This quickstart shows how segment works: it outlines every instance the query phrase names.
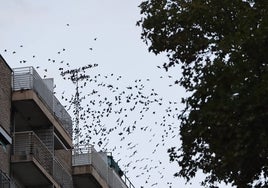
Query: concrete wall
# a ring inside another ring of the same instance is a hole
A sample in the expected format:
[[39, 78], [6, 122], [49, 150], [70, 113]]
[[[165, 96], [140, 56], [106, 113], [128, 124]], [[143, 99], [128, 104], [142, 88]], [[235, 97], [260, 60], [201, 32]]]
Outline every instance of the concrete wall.
[[[12, 72], [10, 68], [6, 63], [4, 59], [0, 56], [0, 107], [0, 125], [9, 135], [11, 132], [11, 91], [12, 93], [11, 84], [11, 76]], [[4, 145], [0, 144], [0, 168], [4, 173], [9, 174], [10, 154], [10, 147], [8, 146], [5, 147]]]

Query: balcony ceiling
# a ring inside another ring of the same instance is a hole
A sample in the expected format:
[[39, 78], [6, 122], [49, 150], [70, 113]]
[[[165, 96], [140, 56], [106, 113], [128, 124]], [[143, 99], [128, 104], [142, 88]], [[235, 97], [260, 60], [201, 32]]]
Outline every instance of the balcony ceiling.
[[26, 187], [37, 186], [51, 186], [52, 184], [49, 180], [38, 168], [33, 162], [18, 162], [12, 164], [12, 170], [15, 176], [18, 177]]
[[46, 116], [41, 110], [38, 106], [34, 101], [35, 100], [23, 100], [19, 101], [13, 101], [13, 106], [15, 109], [15, 127], [16, 131], [27, 130], [31, 130], [37, 128], [45, 128], [49, 126], [50, 124], [50, 122]]
[[80, 188], [88, 187], [93, 188], [102, 188], [102, 187], [95, 179], [91, 174], [85, 174], [81, 175], [77, 175], [73, 176], [73, 179], [75, 187]]

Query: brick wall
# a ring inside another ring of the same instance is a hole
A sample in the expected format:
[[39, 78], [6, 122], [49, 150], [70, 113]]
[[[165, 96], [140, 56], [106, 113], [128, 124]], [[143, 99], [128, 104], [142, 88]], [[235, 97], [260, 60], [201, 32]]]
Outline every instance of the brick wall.
[[11, 105], [11, 72], [10, 68], [6, 64], [2, 58], [0, 57], [0, 99], [0, 124], [9, 134], [10, 132], [10, 123]]
[[[11, 124], [11, 73], [12, 73], [9, 67], [5, 62], [3, 58], [0, 56], [0, 107], [0, 125], [6, 132], [10, 134]], [[4, 147], [4, 146], [0, 144], [0, 169], [7, 174], [9, 174], [10, 154], [10, 146]]]

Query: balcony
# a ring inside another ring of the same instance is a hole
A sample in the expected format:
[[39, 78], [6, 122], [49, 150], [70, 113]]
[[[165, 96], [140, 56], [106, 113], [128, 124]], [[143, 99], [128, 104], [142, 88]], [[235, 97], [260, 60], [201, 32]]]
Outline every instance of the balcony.
[[64, 167], [54, 156], [51, 152], [35, 133], [31, 131], [21, 132], [15, 133], [13, 147], [13, 152], [11, 158], [11, 169], [15, 177], [19, 177], [19, 178], [23, 185], [27, 187], [42, 186], [48, 186], [72, 188], [72, 178], [70, 173]]
[[10, 180], [8, 176], [3, 172], [0, 170], [0, 188], [10, 188]]
[[78, 188], [82, 188], [86, 185], [90, 185], [94, 188], [102, 187], [105, 188], [135, 188], [133, 185], [125, 175], [125, 173], [119, 174], [112, 168], [108, 164], [108, 158], [106, 153], [101, 153], [96, 151], [93, 146], [90, 145], [89, 147], [74, 149], [73, 152], [72, 162], [73, 168], [73, 178], [74, 184]]
[[19, 115], [15, 117], [16, 123], [19, 123], [19, 127], [16, 127], [16, 131], [20, 131], [31, 130], [37, 128], [43, 128], [53, 124], [56, 135], [55, 136], [56, 142], [60, 148], [60, 144], [64, 144], [64, 148], [72, 148], [72, 120], [69, 114], [61, 104], [57, 98], [53, 94], [53, 86], [50, 88], [47, 80], [43, 80], [38, 74], [33, 67], [24, 67], [22, 68], [17, 68], [13, 69], [13, 82], [12, 89], [13, 87], [12, 103], [16, 110], [15, 112], [19, 113]]
[[32, 186], [43, 185], [45, 186], [54, 185], [59, 188], [59, 186], [53, 178], [53, 155], [49, 150], [36, 135], [32, 132], [21, 132], [15, 134], [13, 146], [13, 153], [11, 159], [12, 165], [11, 167], [16, 177], [20, 177], [21, 180], [24, 186]]

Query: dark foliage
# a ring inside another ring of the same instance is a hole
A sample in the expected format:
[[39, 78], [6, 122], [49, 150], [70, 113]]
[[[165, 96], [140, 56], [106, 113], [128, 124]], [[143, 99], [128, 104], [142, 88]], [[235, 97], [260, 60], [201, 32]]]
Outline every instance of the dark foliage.
[[138, 24], [143, 29], [142, 38], [149, 46], [149, 50], [157, 54], [164, 52], [169, 56], [169, 62], [163, 65], [167, 69], [178, 64], [182, 67], [183, 73], [179, 83], [191, 94], [182, 100], [185, 104], [185, 108], [180, 117], [182, 147], [169, 148], [170, 160], [179, 162], [180, 170], [176, 175], [183, 177], [189, 181], [199, 169], [208, 175], [202, 184], [215, 188], [217, 182], [223, 182], [230, 183], [238, 187], [267, 187], [268, 163], [268, 96], [268, 67], [267, 63], [268, 55], [268, 3], [263, 0], [221, 0], [147, 0], [140, 4], [142, 17]]

